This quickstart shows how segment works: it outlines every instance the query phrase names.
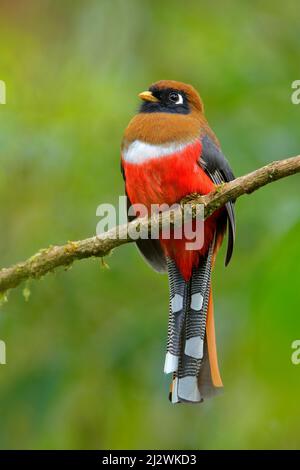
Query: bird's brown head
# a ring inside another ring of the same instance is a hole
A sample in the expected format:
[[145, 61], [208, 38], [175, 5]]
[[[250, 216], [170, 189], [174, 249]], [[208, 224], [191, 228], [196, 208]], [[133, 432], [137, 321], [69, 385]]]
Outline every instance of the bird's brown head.
[[185, 114], [189, 114], [193, 112], [198, 112], [203, 113], [204, 110], [202, 101], [198, 93], [193, 86], [176, 81], [170, 80], [161, 80], [151, 85], [148, 90], [139, 94], [139, 96], [143, 101], [139, 111], [142, 113], [158, 113]]
[[169, 142], [184, 142], [191, 141], [199, 137], [202, 129], [207, 129], [208, 125], [204, 113], [204, 109], [202, 101], [196, 90], [190, 85], [181, 82], [170, 80], [163, 80], [153, 83], [148, 90], [139, 94], [142, 104], [138, 112], [130, 122], [125, 131], [122, 146], [123, 149], [131, 142], [138, 140], [153, 144], [163, 144]]

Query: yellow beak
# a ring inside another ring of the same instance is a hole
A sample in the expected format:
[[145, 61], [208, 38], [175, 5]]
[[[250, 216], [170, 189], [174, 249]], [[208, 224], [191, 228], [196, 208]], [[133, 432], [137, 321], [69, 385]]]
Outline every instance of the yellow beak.
[[145, 101], [154, 102], [158, 102], [159, 100], [151, 93], [153, 92], [148, 91], [144, 91], [138, 95], [140, 99], [144, 100]]

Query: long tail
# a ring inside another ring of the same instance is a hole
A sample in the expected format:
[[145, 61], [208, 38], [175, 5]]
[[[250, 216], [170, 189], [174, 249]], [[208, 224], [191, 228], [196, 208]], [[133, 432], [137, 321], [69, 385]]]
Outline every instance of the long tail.
[[167, 351], [164, 369], [165, 373], [173, 373], [173, 378], [170, 398], [173, 403], [184, 402], [190, 402], [194, 403], [201, 402], [205, 398], [213, 395], [222, 387], [222, 383], [219, 372], [217, 358], [215, 339], [211, 285], [211, 273], [213, 258], [213, 243], [207, 255], [202, 261], [199, 267], [193, 269], [190, 281], [185, 281], [173, 260], [167, 259], [170, 293], [170, 304]]

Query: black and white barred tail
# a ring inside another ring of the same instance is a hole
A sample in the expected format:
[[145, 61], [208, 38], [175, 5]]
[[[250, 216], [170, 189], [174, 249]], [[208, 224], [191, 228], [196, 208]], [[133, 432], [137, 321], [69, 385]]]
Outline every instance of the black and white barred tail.
[[173, 379], [170, 399], [173, 403], [184, 402], [199, 403], [205, 398], [214, 394], [218, 388], [213, 382], [209, 360], [207, 334], [207, 318], [211, 287], [211, 275], [213, 251], [213, 243], [207, 254], [200, 262], [199, 267], [193, 269], [190, 281], [185, 281], [173, 260], [167, 257], [170, 294], [170, 301], [167, 350], [164, 369], [165, 373], [173, 373]]

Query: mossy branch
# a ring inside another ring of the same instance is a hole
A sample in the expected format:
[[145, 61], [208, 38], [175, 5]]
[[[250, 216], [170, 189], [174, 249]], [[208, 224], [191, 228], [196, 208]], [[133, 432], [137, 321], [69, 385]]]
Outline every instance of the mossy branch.
[[[139, 218], [127, 224], [116, 227], [101, 235], [77, 241], [70, 241], [64, 245], [54, 246], [41, 250], [30, 258], [13, 266], [0, 270], [0, 294], [4, 295], [6, 291], [16, 287], [28, 279], [37, 279], [50, 272], [55, 271], [58, 267], [71, 265], [74, 261], [91, 257], [103, 257], [109, 254], [112, 249], [133, 241], [129, 233], [130, 227], [141, 233], [149, 232], [152, 226], [162, 227], [164, 221], [169, 219], [176, 224], [176, 219], [181, 220], [181, 208], [172, 213], [165, 213], [147, 218]], [[218, 186], [216, 190], [204, 196], [193, 195], [187, 200], [192, 212], [197, 204], [204, 204], [205, 218], [209, 217], [211, 214], [230, 200], [234, 200], [245, 194], [249, 194], [267, 184], [296, 173], [300, 172], [300, 155], [292, 158], [274, 162], [225, 184]]]

